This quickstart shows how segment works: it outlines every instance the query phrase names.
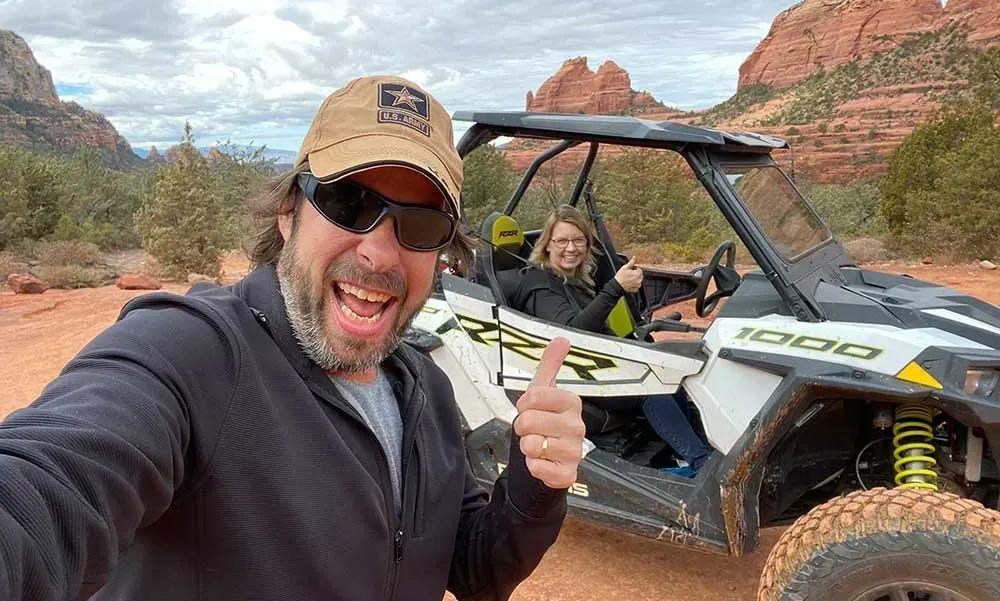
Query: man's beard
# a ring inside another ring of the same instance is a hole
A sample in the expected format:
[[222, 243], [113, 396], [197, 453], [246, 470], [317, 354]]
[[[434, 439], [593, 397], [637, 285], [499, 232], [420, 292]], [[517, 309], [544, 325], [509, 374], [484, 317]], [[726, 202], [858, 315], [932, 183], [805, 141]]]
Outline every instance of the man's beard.
[[[406, 330], [419, 310], [422, 303], [408, 309], [404, 303], [408, 300], [406, 284], [398, 273], [374, 273], [364, 268], [347, 252], [329, 265], [319, 291], [315, 289], [307, 271], [296, 260], [296, 234], [294, 231], [282, 250], [277, 266], [278, 280], [292, 330], [303, 352], [326, 372], [360, 373], [377, 367], [398, 347]], [[333, 295], [333, 281], [346, 281], [362, 287], [387, 292], [395, 296], [395, 302], [399, 304], [395, 326], [381, 342], [355, 338], [340, 331], [332, 331], [329, 320], [330, 308], [326, 305]]]

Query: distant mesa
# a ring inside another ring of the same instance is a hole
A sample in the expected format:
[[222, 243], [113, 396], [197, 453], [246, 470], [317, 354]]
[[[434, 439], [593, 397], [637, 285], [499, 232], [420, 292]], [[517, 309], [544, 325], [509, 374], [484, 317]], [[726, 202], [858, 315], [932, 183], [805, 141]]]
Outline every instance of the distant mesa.
[[26, 148], [34, 151], [70, 154], [81, 148], [95, 148], [111, 166], [124, 168], [142, 164], [141, 159], [134, 154], [126, 141], [103, 115], [85, 109], [75, 102], [60, 101], [54, 88], [51, 73], [37, 62], [30, 48], [22, 38], [13, 32], [0, 29], [0, 145]]
[[[218, 158], [219, 154], [235, 155], [242, 154], [249, 155], [256, 151], [260, 146], [236, 144], [220, 144], [222, 145], [202, 146], [198, 147], [199, 153], [207, 158]], [[264, 147], [263, 156], [265, 160], [273, 161], [274, 166], [278, 168], [292, 166], [297, 156], [297, 151]], [[160, 152], [154, 144], [148, 149], [140, 147], [132, 147], [133, 152], [139, 157], [143, 158], [149, 163], [160, 164], [168, 162], [168, 158], [173, 155], [176, 151], [171, 152], [175, 145], [168, 146], [164, 152]]]

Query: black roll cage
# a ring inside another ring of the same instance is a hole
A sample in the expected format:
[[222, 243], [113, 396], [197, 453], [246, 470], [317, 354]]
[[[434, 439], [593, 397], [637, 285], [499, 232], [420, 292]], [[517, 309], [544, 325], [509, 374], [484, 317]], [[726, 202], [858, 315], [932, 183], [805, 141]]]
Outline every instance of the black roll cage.
[[785, 141], [757, 134], [725, 132], [670, 122], [657, 123], [629, 117], [512, 112], [481, 113], [457, 112], [454, 119], [474, 122], [457, 144], [458, 152], [463, 158], [480, 146], [500, 137], [530, 138], [559, 142], [537, 156], [523, 176], [503, 212], [511, 215], [541, 166], [564, 152], [581, 144], [590, 144], [589, 152], [577, 178], [569, 203], [576, 206], [587, 187], [589, 176], [601, 144], [672, 150], [682, 156], [788, 307], [789, 311], [800, 321], [825, 321], [824, 311], [815, 298], [815, 292], [822, 281], [839, 287], [845, 282], [839, 271], [841, 267], [854, 266], [854, 262], [834, 237], [798, 256], [786, 258], [774, 246], [725, 175], [725, 166], [778, 168], [770, 154], [774, 149], [787, 148]]

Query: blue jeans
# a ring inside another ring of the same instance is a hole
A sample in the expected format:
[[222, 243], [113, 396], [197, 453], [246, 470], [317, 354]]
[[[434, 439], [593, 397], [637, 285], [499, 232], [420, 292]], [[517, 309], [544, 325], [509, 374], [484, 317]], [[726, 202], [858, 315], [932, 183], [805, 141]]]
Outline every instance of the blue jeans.
[[680, 457], [690, 464], [691, 468], [696, 471], [701, 467], [712, 453], [712, 448], [705, 443], [694, 430], [678, 399], [669, 394], [649, 395], [643, 402], [642, 409], [651, 427]]

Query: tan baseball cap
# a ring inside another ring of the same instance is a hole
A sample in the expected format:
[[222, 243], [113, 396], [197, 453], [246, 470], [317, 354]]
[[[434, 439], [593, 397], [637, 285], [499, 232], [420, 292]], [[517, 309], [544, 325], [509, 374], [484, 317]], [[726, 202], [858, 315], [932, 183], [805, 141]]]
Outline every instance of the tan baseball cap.
[[456, 216], [460, 214], [459, 202], [462, 179], [462, 162], [455, 149], [451, 118], [442, 105], [413, 82], [397, 76], [369, 76], [353, 80], [327, 97], [319, 109], [306, 135], [296, 161], [296, 168], [308, 163], [310, 171], [323, 183], [332, 182], [358, 171], [385, 165], [400, 165], [416, 169], [437, 185], [448, 200]]

